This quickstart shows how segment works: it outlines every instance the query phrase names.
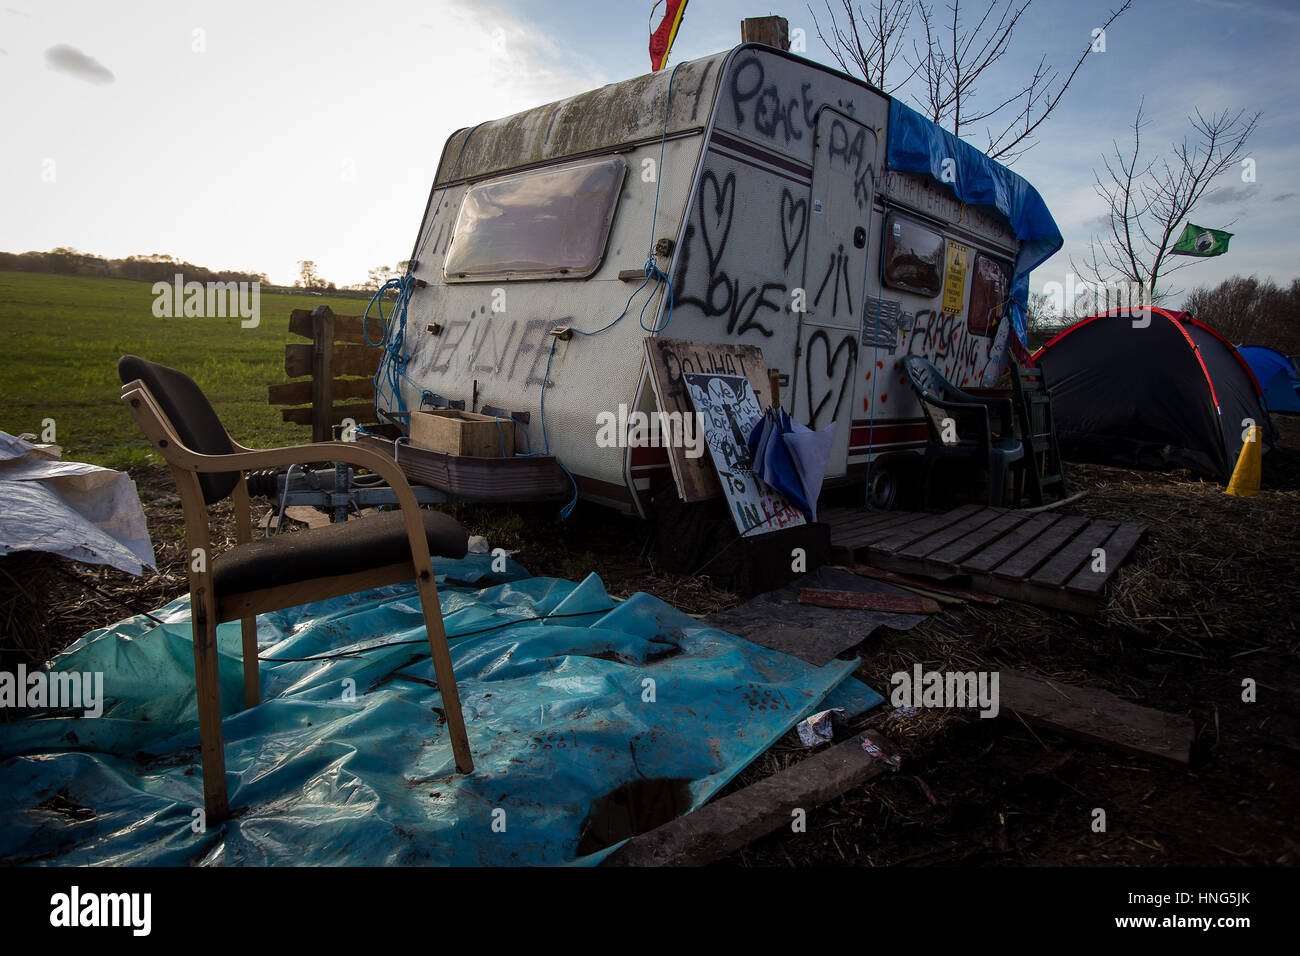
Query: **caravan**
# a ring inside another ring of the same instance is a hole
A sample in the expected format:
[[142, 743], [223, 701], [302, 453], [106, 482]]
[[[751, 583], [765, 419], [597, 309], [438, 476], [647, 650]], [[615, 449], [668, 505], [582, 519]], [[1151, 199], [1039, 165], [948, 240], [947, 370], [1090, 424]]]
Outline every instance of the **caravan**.
[[769, 46], [747, 45], [454, 133], [444, 147], [380, 370], [376, 404], [392, 417], [443, 404], [514, 415], [531, 449], [556, 455], [582, 497], [645, 516], [651, 487], [673, 480], [667, 450], [648, 443], [597, 441], [600, 424], [623, 410], [651, 414], [658, 408], [646, 361], [647, 336], [706, 344], [669, 370], [675, 374], [735, 363], [734, 346], [755, 346], [777, 379], [783, 408], [817, 430], [835, 422], [826, 483], [868, 480], [872, 505], [891, 507], [900, 471], [926, 444], [925, 419], [901, 367], [907, 354], [924, 355], [958, 386], [991, 385], [1022, 346], [1029, 270], [1061, 246], [1061, 236], [1037, 192], [1021, 178], [864, 82]]

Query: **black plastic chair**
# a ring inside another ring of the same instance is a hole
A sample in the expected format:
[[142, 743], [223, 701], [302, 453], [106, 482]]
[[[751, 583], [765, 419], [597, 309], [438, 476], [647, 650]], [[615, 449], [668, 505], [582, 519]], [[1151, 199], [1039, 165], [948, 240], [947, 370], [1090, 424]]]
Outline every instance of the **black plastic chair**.
[[[935, 366], [923, 357], [912, 355], [905, 359], [904, 364], [909, 381], [919, 398], [927, 419], [929, 438], [925, 455], [923, 496], [925, 508], [929, 507], [931, 474], [935, 464], [944, 459], [968, 459], [986, 463], [989, 479], [989, 505], [1002, 504], [1006, 473], [1012, 464], [1022, 458], [1024, 451], [1021, 442], [1013, 436], [1013, 405], [1009, 398], [983, 398], [968, 394], [945, 379]], [[1000, 428], [994, 433], [991, 418], [996, 410]]]

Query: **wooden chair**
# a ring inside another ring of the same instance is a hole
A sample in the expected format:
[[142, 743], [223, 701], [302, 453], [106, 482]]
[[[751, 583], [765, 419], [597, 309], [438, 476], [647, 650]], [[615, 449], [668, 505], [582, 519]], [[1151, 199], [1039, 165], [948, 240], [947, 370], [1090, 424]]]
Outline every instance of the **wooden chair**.
[[[257, 451], [233, 441], [199, 387], [184, 373], [134, 356], [123, 356], [118, 366], [123, 398], [140, 427], [170, 467], [182, 501], [186, 534], [206, 820], [212, 824], [228, 818], [216, 632], [217, 623], [241, 619], [245, 706], [260, 703], [255, 615], [415, 578], [422, 606], [429, 644], [457, 769], [469, 774], [473, 765], [431, 563], [431, 552], [458, 559], [467, 553], [467, 532], [452, 517], [435, 511], [421, 511], [407, 480], [392, 459], [352, 442], [329, 442]], [[244, 471], [320, 461], [336, 461], [367, 468], [384, 478], [396, 493], [400, 509], [379, 516], [252, 541], [250, 506]], [[231, 496], [236, 516], [236, 545], [219, 556], [212, 553], [207, 506]]]
[[[940, 459], [965, 458], [987, 463], [989, 478], [989, 505], [1002, 504], [1006, 473], [1009, 466], [1023, 456], [1023, 446], [1013, 435], [1012, 404], [1010, 398], [983, 398], [968, 394], [946, 380], [934, 365], [920, 356], [910, 355], [904, 361], [906, 373], [927, 417], [929, 435], [924, 464], [924, 507], [928, 508], [932, 469]], [[999, 413], [999, 431], [992, 430], [991, 414], [994, 410]], [[951, 418], [952, 428], [946, 426]]]
[[1032, 506], [1044, 505], [1044, 492], [1053, 489], [1061, 499], [1069, 496], [1053, 421], [1050, 394], [1042, 369], [1025, 367], [1012, 363], [1011, 378], [1013, 385], [1021, 440], [1027, 447], [1027, 454], [1019, 466], [1016, 477], [1016, 504], [1027, 492]]

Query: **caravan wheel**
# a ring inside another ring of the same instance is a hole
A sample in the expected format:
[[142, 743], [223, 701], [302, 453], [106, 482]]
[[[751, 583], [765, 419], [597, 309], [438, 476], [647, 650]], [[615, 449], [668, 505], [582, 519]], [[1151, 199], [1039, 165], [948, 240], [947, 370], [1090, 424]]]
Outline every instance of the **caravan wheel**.
[[883, 511], [891, 510], [896, 506], [898, 499], [899, 481], [897, 468], [888, 462], [873, 463], [867, 484], [866, 495], [867, 503], [871, 509]]

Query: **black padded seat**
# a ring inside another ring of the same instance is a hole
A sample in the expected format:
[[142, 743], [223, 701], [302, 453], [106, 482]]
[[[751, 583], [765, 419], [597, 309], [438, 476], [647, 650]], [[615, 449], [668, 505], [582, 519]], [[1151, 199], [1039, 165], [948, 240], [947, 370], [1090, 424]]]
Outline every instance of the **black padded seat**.
[[[410, 546], [401, 511], [395, 510], [374, 516], [255, 540], [235, 547], [213, 558], [212, 568], [214, 589], [219, 598], [295, 583], [374, 569], [411, 560]], [[422, 510], [421, 515], [432, 555], [460, 559], [467, 553], [468, 536], [463, 526], [448, 514], [432, 510]]]

